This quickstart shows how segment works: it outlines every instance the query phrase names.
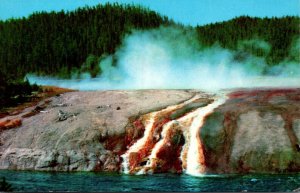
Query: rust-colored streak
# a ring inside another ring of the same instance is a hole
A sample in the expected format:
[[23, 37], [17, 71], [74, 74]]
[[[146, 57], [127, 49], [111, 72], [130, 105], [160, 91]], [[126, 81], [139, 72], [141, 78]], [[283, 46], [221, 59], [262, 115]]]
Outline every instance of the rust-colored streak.
[[247, 97], [256, 96], [259, 92], [258, 90], [254, 90], [250, 91], [244, 90], [246, 91], [237, 91], [233, 92], [228, 95], [230, 99], [246, 98]]
[[267, 100], [274, 96], [283, 95], [292, 95], [300, 92], [300, 89], [268, 89], [264, 90], [260, 89], [251, 89], [253, 90], [248, 90], [236, 91], [232, 92], [228, 95], [230, 99], [242, 99], [254, 97], [262, 97], [266, 100]]
[[182, 171], [182, 164], [180, 159], [180, 155], [184, 141], [183, 137], [182, 132], [178, 130], [170, 129], [166, 135], [165, 138], [165, 142], [161, 148], [159, 150], [156, 155], [157, 159], [154, 163], [154, 168], [151, 168], [156, 172], [167, 172], [169, 171], [175, 173], [181, 173]]
[[[146, 160], [147, 160], [156, 144], [162, 139], [161, 133], [164, 125], [175, 119], [183, 117], [188, 113], [199, 107], [204, 105], [209, 102], [209, 99], [199, 99], [196, 98], [186, 103], [185, 102], [177, 105], [171, 106], [167, 108], [160, 111], [146, 114], [134, 119], [135, 120], [128, 120], [130, 121], [129, 125], [125, 128], [125, 139], [126, 149], [130, 149], [128, 153], [129, 173], [133, 173], [135, 171], [139, 171], [140, 168], [145, 165]], [[154, 116], [154, 121], [151, 129], [149, 131], [149, 126], [147, 122], [152, 115]], [[179, 161], [179, 159], [181, 150], [177, 148], [175, 152]], [[136, 144], [140, 138], [141, 140], [134, 149], [130, 150], [131, 147]], [[142, 133], [146, 132], [146, 127], [149, 134], [146, 138]], [[176, 168], [181, 169], [181, 163], [176, 163]], [[165, 147], [161, 149], [166, 149]]]
[[75, 91], [75, 90], [64, 88], [57, 87], [53, 86], [40, 86], [40, 90], [39, 93], [35, 94], [32, 96], [31, 96], [29, 101], [27, 102], [25, 102], [14, 107], [4, 108], [6, 109], [0, 109], [0, 118], [4, 118], [8, 116], [12, 116], [17, 115], [21, 113], [27, 108], [37, 106], [40, 101], [45, 100], [45, 104], [47, 104], [51, 101], [46, 98], [48, 98], [65, 93]]
[[[138, 150], [139, 151], [129, 153], [129, 163], [130, 171], [132, 172], [137, 168], [141, 166], [141, 165], [150, 154], [155, 145], [161, 138], [161, 134], [163, 126], [170, 121], [171, 121], [170, 116], [176, 109], [172, 109], [174, 110], [159, 112], [155, 117], [154, 123], [151, 129], [150, 133], [150, 137], [146, 139], [146, 141], [143, 147]], [[135, 132], [139, 131], [145, 131], [145, 123], [142, 124], [142, 120], [147, 120], [147, 119], [149, 115], [144, 115], [142, 119], [139, 119], [135, 121], [134, 120], [132, 125], [126, 129], [126, 133], [125, 138], [127, 149], [132, 145], [137, 142], [137, 140], [144, 136], [142, 135], [136, 135]]]
[[22, 123], [21, 119], [12, 119], [14, 120], [9, 120], [1, 121], [0, 124], [0, 131], [8, 129], [10, 129], [18, 127], [22, 125]]
[[134, 159], [136, 159], [132, 161], [133, 158], [129, 157], [130, 163], [130, 167], [133, 171], [133, 169], [140, 166], [141, 162], [143, 162], [146, 157], [150, 155], [151, 151], [160, 138], [160, 134], [162, 130], [163, 125], [169, 121], [168, 119], [160, 117], [159, 120], [155, 120], [155, 122], [151, 130], [151, 132], [150, 136], [146, 141], [145, 145], [137, 152], [132, 152], [130, 156], [134, 156]]
[[106, 149], [114, 152], [118, 155], [121, 155], [123, 151], [124, 148], [125, 150], [125, 147], [124, 140], [121, 139], [124, 139], [124, 136], [120, 135], [112, 135], [114, 136], [109, 136], [105, 138], [103, 143], [105, 148]]
[[[135, 142], [143, 136], [145, 128], [143, 121], [143, 117], [137, 118], [139, 119], [134, 120], [134, 118], [129, 118], [129, 125], [127, 126], [125, 131], [126, 131], [124, 139], [126, 141], [124, 142], [127, 148], [134, 144]], [[124, 151], [126, 150], [125, 148]]]

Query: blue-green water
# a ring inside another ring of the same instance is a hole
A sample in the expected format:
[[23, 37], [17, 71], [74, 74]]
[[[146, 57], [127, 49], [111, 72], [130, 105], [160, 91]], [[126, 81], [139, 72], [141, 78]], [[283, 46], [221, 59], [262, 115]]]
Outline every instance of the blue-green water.
[[64, 173], [42, 172], [12, 171], [0, 170], [0, 177], [5, 176], [8, 182], [12, 184], [14, 191], [82, 191], [86, 192], [101, 191], [189, 191], [211, 191], [241, 191], [245, 190], [250, 191], [291, 191], [300, 187], [300, 174], [284, 175], [221, 175], [198, 177], [194, 177], [186, 175], [165, 174], [145, 175], [135, 176], [137, 175], [126, 175], [114, 173]]

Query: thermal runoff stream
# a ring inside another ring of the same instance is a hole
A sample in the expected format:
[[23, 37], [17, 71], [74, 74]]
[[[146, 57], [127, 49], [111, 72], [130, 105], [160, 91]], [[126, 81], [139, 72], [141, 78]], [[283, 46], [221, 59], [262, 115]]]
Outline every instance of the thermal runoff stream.
[[[132, 145], [128, 149], [126, 153], [122, 155], [123, 161], [121, 165], [122, 171], [126, 174], [140, 174], [153, 173], [157, 171], [164, 171], [173, 168], [177, 171], [182, 171], [189, 175], [198, 176], [205, 174], [205, 163], [204, 154], [200, 137], [201, 128], [205, 122], [205, 118], [214, 111], [214, 109], [225, 103], [227, 98], [226, 94], [220, 94], [213, 96], [209, 101], [203, 102], [203, 96], [197, 95], [190, 99], [178, 105], [170, 106], [163, 110], [150, 113], [145, 116], [145, 128], [143, 136]], [[188, 111], [191, 107], [193, 111]]]

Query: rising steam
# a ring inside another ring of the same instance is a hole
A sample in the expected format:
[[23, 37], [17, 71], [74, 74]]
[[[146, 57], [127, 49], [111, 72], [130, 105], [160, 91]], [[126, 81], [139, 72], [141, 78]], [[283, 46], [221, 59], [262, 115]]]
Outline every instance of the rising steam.
[[268, 67], [263, 58], [256, 57], [249, 54], [240, 56], [241, 51], [247, 51], [247, 47], [251, 46], [263, 50], [263, 54], [268, 54], [270, 50], [270, 46], [268, 43], [258, 39], [247, 40], [239, 43], [238, 47], [239, 51], [233, 51], [224, 49], [216, 44], [211, 47], [204, 47], [199, 44], [196, 33], [193, 29], [189, 29], [177, 27], [159, 27], [161, 28], [144, 31], [134, 31], [125, 37], [121, 46], [114, 55], [108, 56], [99, 63], [102, 73], [95, 78], [91, 78], [88, 75], [83, 79], [62, 80], [49, 77], [40, 77], [32, 75], [26, 75], [30, 82], [42, 85], [54, 85], [69, 88], [82, 90], [125, 89], [173, 89], [190, 88], [208, 90], [213, 90], [242, 87], [270, 87], [274, 86], [291, 87], [300, 87], [299, 51], [300, 39], [297, 39], [291, 49], [290, 55], [286, 60], [272, 68]]

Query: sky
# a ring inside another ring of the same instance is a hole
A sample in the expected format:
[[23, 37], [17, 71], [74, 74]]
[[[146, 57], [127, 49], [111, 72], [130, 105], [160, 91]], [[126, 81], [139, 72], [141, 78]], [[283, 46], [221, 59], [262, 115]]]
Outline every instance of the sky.
[[25, 17], [36, 11], [50, 11], [71, 10], [87, 5], [93, 6], [100, 3], [103, 4], [107, 2], [114, 2], [131, 4], [133, 3], [142, 5], [169, 17], [175, 21], [183, 24], [195, 26], [196, 25], [202, 25], [221, 21], [225, 21], [241, 15], [245, 15], [261, 17], [266, 17], [292, 15], [300, 15], [300, 0], [117, 0], [119, 1], [113, 0], [0, 0], [0, 19], [5, 20], [12, 17], [16, 18], [25, 16]]

